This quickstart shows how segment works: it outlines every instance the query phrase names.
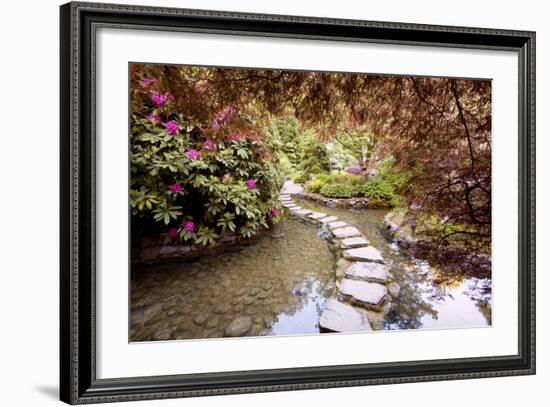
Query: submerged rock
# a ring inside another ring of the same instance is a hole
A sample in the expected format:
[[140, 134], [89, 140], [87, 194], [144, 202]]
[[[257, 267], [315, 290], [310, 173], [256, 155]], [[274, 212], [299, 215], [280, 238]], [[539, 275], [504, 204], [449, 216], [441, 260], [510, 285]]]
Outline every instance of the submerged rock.
[[328, 332], [345, 332], [368, 331], [372, 330], [367, 314], [365, 311], [333, 299], [326, 302], [326, 304], [319, 320], [319, 326], [321, 331]]
[[332, 232], [336, 238], [344, 238], [357, 237], [361, 236], [361, 233], [357, 228], [349, 226], [348, 227], [344, 227], [335, 229], [332, 230]]
[[209, 316], [206, 314], [198, 314], [193, 320], [194, 323], [200, 326], [201, 325], [202, 325], [207, 321]]
[[169, 328], [164, 328], [166, 329], [162, 329], [154, 333], [153, 338], [155, 340], [168, 340], [171, 338], [173, 330]]
[[345, 272], [345, 277], [352, 277], [357, 279], [362, 280], [373, 282], [378, 282], [385, 283], [386, 281], [389, 269], [389, 266], [377, 263], [367, 262], [354, 262]]
[[383, 300], [387, 294], [387, 290], [386, 286], [376, 283], [372, 283], [364, 281], [344, 279], [339, 287], [340, 293], [346, 296], [353, 297], [351, 298], [365, 306], [378, 306]]
[[225, 335], [231, 337], [236, 337], [245, 335], [250, 329], [252, 325], [252, 321], [251, 317], [245, 316], [241, 316], [231, 321], [225, 330]]
[[341, 241], [341, 248], [343, 249], [347, 249], [352, 248], [361, 247], [369, 245], [369, 241], [366, 238], [362, 237], [354, 237], [350, 238], [347, 238]]
[[379, 250], [371, 246], [366, 246], [368, 247], [363, 247], [345, 250], [343, 254], [346, 259], [351, 260], [373, 262], [384, 263], [384, 260]]

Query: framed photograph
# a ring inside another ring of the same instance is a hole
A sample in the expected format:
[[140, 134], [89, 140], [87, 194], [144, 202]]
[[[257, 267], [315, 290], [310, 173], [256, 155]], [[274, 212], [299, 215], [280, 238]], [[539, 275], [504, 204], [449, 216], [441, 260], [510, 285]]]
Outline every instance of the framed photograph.
[[61, 401], [76, 404], [516, 375], [535, 374], [535, 33], [503, 30], [72, 2], [60, 7], [61, 37], [61, 268], [60, 273]]

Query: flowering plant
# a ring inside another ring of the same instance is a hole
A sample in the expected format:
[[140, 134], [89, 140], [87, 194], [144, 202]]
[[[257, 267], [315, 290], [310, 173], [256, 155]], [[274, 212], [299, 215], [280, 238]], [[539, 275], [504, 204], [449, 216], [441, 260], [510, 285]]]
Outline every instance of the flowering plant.
[[[272, 147], [266, 143], [250, 140], [234, 131], [217, 135], [203, 132], [208, 128], [208, 123], [195, 122], [181, 113], [171, 111], [172, 94], [157, 89], [157, 82], [149, 78], [139, 83], [139, 90], [148, 94], [151, 104], [131, 116], [131, 188], [132, 228], [135, 233], [142, 236], [163, 235], [170, 241], [179, 240], [202, 245], [215, 244], [222, 233], [235, 233], [242, 238], [248, 238], [279, 221], [280, 206], [278, 195], [283, 180], [277, 165], [277, 154], [270, 153]], [[214, 121], [219, 127], [229, 126], [238, 113], [229, 105], [214, 115]], [[161, 125], [161, 115], [167, 120]]]

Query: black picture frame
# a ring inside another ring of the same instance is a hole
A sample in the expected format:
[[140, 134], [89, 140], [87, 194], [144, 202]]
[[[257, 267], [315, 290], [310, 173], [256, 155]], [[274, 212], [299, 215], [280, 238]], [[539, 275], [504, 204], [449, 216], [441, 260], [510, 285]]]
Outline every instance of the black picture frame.
[[[348, 20], [120, 5], [73, 2], [60, 6], [60, 145], [61, 153], [60, 176], [61, 191], [60, 200], [60, 399], [67, 403], [76, 404], [304, 389], [517, 375], [535, 374], [535, 32]], [[94, 150], [95, 78], [94, 36], [96, 28], [104, 26], [119, 27], [135, 30], [170, 30], [206, 33], [366, 42], [407, 45], [515, 51], [519, 58], [519, 126], [518, 130], [519, 160], [519, 233], [518, 294], [519, 302], [518, 353], [508, 356], [347, 365], [163, 376], [102, 379], [96, 379], [95, 312], [95, 154]]]

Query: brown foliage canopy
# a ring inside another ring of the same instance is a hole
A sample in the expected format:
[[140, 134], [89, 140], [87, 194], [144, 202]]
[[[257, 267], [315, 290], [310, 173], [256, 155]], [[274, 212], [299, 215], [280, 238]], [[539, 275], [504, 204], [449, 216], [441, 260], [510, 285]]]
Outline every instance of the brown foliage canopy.
[[440, 78], [275, 70], [133, 64], [131, 68], [132, 91], [131, 104], [132, 113], [141, 117], [150, 103], [151, 91], [171, 93], [174, 112], [181, 113], [187, 121], [211, 138], [224, 138], [235, 132], [247, 138], [260, 138], [269, 116], [293, 115], [305, 125], [314, 128], [322, 140], [329, 141], [338, 130], [366, 126], [377, 138], [376, 157], [393, 156], [397, 170], [412, 172], [412, 179], [402, 192], [408, 211], [406, 218], [413, 229], [435, 217], [439, 226], [430, 228], [441, 245], [457, 242], [466, 250], [489, 252], [491, 227], [491, 82], [487, 80], [467, 80]]

